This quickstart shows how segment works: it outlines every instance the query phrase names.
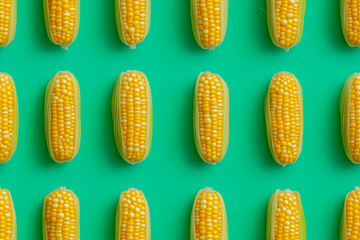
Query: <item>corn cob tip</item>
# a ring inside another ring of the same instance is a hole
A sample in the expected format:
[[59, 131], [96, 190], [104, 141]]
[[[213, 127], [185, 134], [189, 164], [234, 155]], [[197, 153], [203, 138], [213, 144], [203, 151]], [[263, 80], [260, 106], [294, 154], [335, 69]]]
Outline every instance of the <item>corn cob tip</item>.
[[196, 83], [194, 97], [194, 123], [193, 121], [194, 129], [194, 137], [197, 150], [202, 160], [211, 164], [215, 164], [221, 161], [224, 157], [227, 151], [229, 134], [229, 94], [227, 84], [219, 75], [208, 72], [200, 73]]
[[301, 39], [303, 30], [304, 19], [306, 4], [306, 0], [267, 0], [267, 7], [268, 25], [271, 39], [275, 45], [284, 49], [287, 51], [292, 47], [299, 43]]
[[75, 157], [78, 152], [80, 144], [81, 126], [80, 111], [80, 89], [77, 81], [73, 74], [67, 71], [60, 71], [51, 79], [47, 87], [45, 101], [45, 129], [47, 144], [51, 158], [56, 162], [61, 163], [70, 161]]
[[227, 25], [228, 11], [228, 0], [204, 0], [191, 0], [191, 14], [192, 26], [195, 39], [199, 46], [204, 49], [213, 50], [222, 43], [225, 37]]
[[61, 187], [56, 189], [46, 196], [44, 201], [43, 212], [43, 235], [45, 240], [55, 239], [53, 240], [66, 239], [80, 240], [80, 224], [79, 220], [80, 218], [79, 201], [77, 197], [73, 191]]
[[16, 8], [16, 0], [0, 0], [0, 13], [1, 11], [0, 20], [0, 47], [5, 47], [13, 41], [15, 35], [16, 25], [16, 13], [17, 15]]
[[151, 0], [139, 0], [141, 1], [133, 0], [116, 0], [116, 20], [118, 31], [119, 36], [122, 42], [126, 45], [130, 47], [130, 49], [136, 49], [136, 45], [144, 40], [149, 32], [151, 16]]
[[131, 164], [141, 162], [146, 159], [150, 151], [152, 134], [152, 102], [150, 85], [144, 73], [137, 71], [122, 72], [115, 86], [112, 101], [112, 110], [114, 130], [115, 141], [120, 154], [124, 160]]
[[283, 191], [276, 190], [274, 194], [270, 198], [268, 206], [267, 227], [267, 240], [275, 240], [279, 239], [286, 240], [294, 239], [301, 240], [306, 240], [306, 227], [304, 215], [300, 197], [300, 193], [287, 189]]
[[43, 0], [45, 21], [47, 33], [49, 38], [54, 44], [59, 45], [63, 48], [67, 50], [67, 48], [76, 38], [78, 33], [80, 18], [80, 0], [59, 0], [55, 1], [51, 0]]
[[359, 47], [360, 45], [360, 37], [358, 34], [359, 28], [358, 21], [360, 21], [359, 14], [360, 14], [358, 6], [358, 2], [355, 0], [341, 0], [340, 10], [341, 12], [341, 21], [343, 33], [345, 39], [347, 43], [350, 47]]
[[[121, 193], [118, 204], [116, 218], [116, 240], [128, 239], [139, 240], [150, 240], [151, 238], [150, 217], [149, 208], [146, 200], [144, 195], [141, 191], [134, 188], [129, 188], [129, 189]], [[134, 224], [136, 229], [134, 232]]]
[[210, 188], [206, 188], [199, 191], [194, 201], [191, 218], [191, 240], [203, 239], [207, 239], [208, 235], [212, 235], [211, 239], [222, 240], [226, 240], [228, 239], [226, 211], [224, 201], [220, 193], [215, 191]]
[[360, 234], [358, 230], [359, 220], [360, 216], [359, 211], [360, 213], [360, 207], [358, 203], [360, 199], [360, 189], [359, 187], [355, 187], [355, 189], [349, 192], [346, 196], [344, 203], [342, 216], [341, 221], [340, 236], [340, 240], [356, 239], [360, 239]]
[[267, 133], [269, 145], [273, 158], [277, 163], [284, 166], [296, 162], [302, 150], [303, 128], [303, 111], [302, 92], [300, 84], [294, 75], [287, 72], [282, 72], [275, 74], [270, 83], [265, 102], [265, 116]]

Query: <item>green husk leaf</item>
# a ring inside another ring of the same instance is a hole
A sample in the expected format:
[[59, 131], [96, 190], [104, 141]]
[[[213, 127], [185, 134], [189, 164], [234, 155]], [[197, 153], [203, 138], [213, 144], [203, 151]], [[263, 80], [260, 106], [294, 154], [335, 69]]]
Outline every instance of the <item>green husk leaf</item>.
[[[121, 200], [125, 192], [126, 191], [122, 192], [119, 198], [118, 204], [117, 206], [116, 217], [115, 232], [116, 230], [115, 236], [115, 240], [120, 240], [121, 238], [121, 229], [122, 221], [121, 223], [122, 217], [122, 202]], [[146, 211], [146, 236], [145, 240], [151, 240], [151, 231], [150, 214], [149, 207], [146, 199], [143, 193], [139, 190], [137, 190], [141, 192], [143, 196], [145, 201]], [[136, 190], [138, 189], [131, 188], [127, 190]]]
[[303, 95], [301, 86], [299, 82], [295, 76], [294, 75], [287, 72], [281, 72], [279, 73], [274, 75], [269, 85], [269, 86], [265, 101], [265, 118], [267, 134], [268, 142], [273, 158], [278, 164], [285, 166], [286, 164], [281, 163], [281, 162], [277, 156], [275, 151], [275, 147], [273, 142], [272, 131], [271, 115], [270, 108], [270, 88], [273, 81], [277, 75], [282, 74], [288, 74], [292, 76], [296, 82], [298, 95], [299, 99], [300, 111], [301, 126], [300, 127], [300, 136], [298, 148], [298, 152], [297, 159], [300, 155], [302, 150], [303, 134], [303, 102]]
[[79, 200], [78, 198], [73, 191], [72, 191], [63, 187], [58, 188], [60, 189], [56, 189], [50, 193], [50, 194], [45, 197], [43, 207], [42, 221], [43, 239], [45, 240], [49, 240], [47, 233], [46, 214], [46, 203], [48, 198], [52, 193], [56, 191], [61, 190], [69, 192], [73, 195], [74, 203], [76, 214], [76, 219], [75, 228], [76, 226], [75, 240], [80, 240], [80, 209]]
[[221, 44], [225, 37], [227, 28], [228, 14], [228, 0], [221, 0], [221, 39], [220, 43], [216, 45], [211, 47], [204, 47], [200, 40], [200, 36], [198, 23], [197, 10], [197, 1], [199, 0], [190, 0], [191, 15], [192, 27], [194, 36], [197, 43], [200, 47], [204, 49], [213, 50], [218, 46]]
[[275, 2], [278, 0], [267, 0], [267, 14], [269, 31], [272, 42], [278, 47], [282, 48], [287, 51], [289, 51], [289, 48], [293, 47], [299, 43], [302, 37], [303, 31], [304, 20], [306, 5], [306, 0], [300, 0], [299, 11], [298, 31], [296, 39], [294, 43], [294, 44], [289, 47], [284, 47], [280, 46], [279, 40], [278, 40], [276, 32], [275, 10]]
[[[136, 44], [132, 45], [126, 42], [125, 35], [123, 26], [122, 22], [121, 11], [120, 0], [115, 0], [115, 9], [116, 21], [118, 32], [119, 37], [122, 42], [126, 45], [130, 47], [130, 49], [136, 49]], [[151, 19], [151, 0], [146, 0], [146, 13], [145, 32], [144, 39], [141, 41], [144, 41], [149, 31]]]
[[[151, 148], [152, 134], [152, 121], [153, 117], [152, 100], [150, 85], [148, 80], [144, 73], [135, 70], [131, 70], [126, 72], [121, 73], [115, 85], [112, 98], [112, 112], [114, 131], [114, 135], [116, 144], [119, 152], [122, 158], [127, 162], [133, 164], [144, 161], [149, 153]], [[147, 128], [145, 149], [145, 153], [143, 158], [139, 161], [134, 162], [127, 158], [125, 151], [125, 143], [123, 137], [123, 133], [121, 121], [121, 85], [123, 77], [126, 73], [130, 73], [135, 72], [141, 74], [144, 78], [146, 82], [147, 107]]]
[[47, 86], [45, 97], [45, 109], [44, 113], [45, 127], [45, 132], [47, 144], [50, 156], [55, 162], [60, 163], [67, 162], [62, 160], [56, 159], [52, 151], [51, 136], [51, 111], [52, 95], [55, 85], [57, 75], [62, 74], [60, 73], [65, 73], [71, 76], [72, 81], [74, 85], [75, 105], [76, 128], [74, 152], [72, 158], [67, 161], [71, 161], [77, 154], [79, 150], [80, 145], [81, 133], [81, 107], [80, 94], [80, 90], [78, 82], [73, 74], [67, 71], [60, 71], [51, 79]]
[[69, 44], [66, 44], [62, 45], [56, 42], [52, 34], [51, 29], [50, 23], [49, 8], [49, 0], [43, 0], [44, 11], [45, 27], [46, 25], [47, 34], [51, 42], [57, 45], [60, 45], [61, 47], [62, 48], [68, 50], [68, 46], [72, 44], [75, 40], [77, 36], [79, 28], [80, 20], [80, 0], [75, 0], [75, 20], [74, 33], [72, 39]]
[[17, 1], [15, 0], [11, 0], [11, 7], [10, 18], [10, 22], [9, 33], [7, 41], [3, 44], [0, 44], [1, 47], [5, 47], [12, 42], [15, 36], [16, 29], [17, 15]]
[[13, 90], [14, 96], [14, 111], [13, 130], [12, 141], [10, 147], [10, 153], [7, 159], [4, 159], [6, 160], [0, 162], [0, 163], [4, 163], [8, 162], [11, 158], [15, 151], [17, 146], [18, 132], [18, 124], [19, 119], [18, 114], [19, 116], [18, 109], [18, 103], [16, 89], [15, 84], [12, 77], [9, 74], [5, 73], [0, 73], [6, 75], [9, 79], [11, 83]]
[[[278, 194], [282, 191], [278, 190], [276, 190], [274, 194], [271, 197], [268, 203], [267, 216], [267, 222], [266, 239], [269, 240], [275, 240], [274, 232], [275, 216], [276, 209], [277, 203], [277, 198]], [[299, 207], [300, 228], [300, 240], [306, 240], [306, 225], [303, 208], [302, 205], [300, 195], [298, 192], [293, 192], [294, 193], [297, 195]], [[284, 192], [292, 192], [292, 191], [288, 190], [283, 191]]]
[[205, 188], [201, 190], [200, 190], [196, 196], [196, 197], [193, 204], [191, 217], [190, 230], [190, 240], [196, 240], [195, 221], [195, 211], [196, 201], [197, 199], [200, 195], [201, 194], [205, 192], [216, 192], [220, 199], [221, 203], [221, 207], [223, 219], [222, 223], [221, 240], [228, 240], [228, 234], [227, 217], [225, 205], [224, 201], [220, 193], [215, 191], [210, 188]]
[[226, 83], [219, 75], [215, 74], [220, 80], [224, 91], [224, 101], [223, 106], [224, 104], [223, 125], [223, 133], [222, 154], [219, 160], [215, 162], [213, 161], [211, 162], [206, 160], [205, 156], [203, 156], [201, 149], [201, 144], [199, 132], [199, 117], [197, 94], [198, 85], [200, 80], [203, 75], [208, 74], [212, 74], [209, 72], [203, 72], [199, 74], [196, 84], [194, 93], [193, 116], [194, 136], [196, 148], [202, 160], [207, 163], [214, 164], [215, 164], [221, 161], [224, 157], [227, 151], [229, 139], [229, 94], [228, 87]]

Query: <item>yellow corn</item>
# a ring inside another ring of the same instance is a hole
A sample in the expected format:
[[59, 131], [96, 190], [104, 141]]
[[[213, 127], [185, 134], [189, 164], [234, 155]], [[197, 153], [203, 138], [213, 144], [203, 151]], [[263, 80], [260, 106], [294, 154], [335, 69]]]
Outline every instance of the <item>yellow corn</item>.
[[112, 105], [114, 124], [114, 130], [116, 143], [121, 156], [128, 162], [133, 164], [144, 160], [147, 156], [150, 150], [152, 129], [152, 106], [151, 93], [149, 83], [146, 77], [143, 73], [136, 71], [129, 71], [121, 74], [116, 84], [114, 91]]
[[225, 155], [228, 146], [229, 126], [229, 97], [227, 85], [223, 79], [218, 75], [208, 72], [199, 74], [195, 89], [194, 116], [195, 143], [199, 154], [203, 160], [209, 163], [216, 163], [222, 160]]
[[301, 152], [302, 146], [303, 124], [302, 93], [301, 87], [294, 75], [286, 72], [282, 72], [277, 74], [272, 78], [265, 103], [267, 129], [269, 144], [274, 160], [280, 164], [285, 165], [296, 161]]
[[349, 77], [344, 86], [341, 98], [340, 108], [341, 112], [341, 122], [343, 143], [346, 154], [353, 163], [360, 164], [360, 135], [358, 131], [360, 130], [360, 116], [359, 112], [360, 108], [360, 73], [356, 73]]
[[360, 47], [360, 27], [359, 23], [360, 19], [360, 2], [357, 0], [341, 0], [341, 17], [343, 32], [346, 40], [348, 44], [352, 47], [356, 46]]
[[80, 240], [79, 214], [79, 201], [76, 195], [70, 190], [63, 188], [59, 188], [50, 193], [45, 199], [43, 209], [43, 234], [44, 240]]
[[224, 202], [222, 197], [219, 192], [214, 191], [210, 188], [204, 188], [206, 189], [200, 190], [195, 199], [192, 212], [191, 221], [191, 240], [205, 239], [220, 240], [228, 240], [227, 225], [227, 220], [225, 207]]
[[116, 240], [123, 240], [127, 239], [138, 240], [151, 240], [150, 229], [150, 217], [149, 208], [145, 197], [141, 191], [133, 188], [123, 192], [122, 193], [119, 200], [117, 211], [116, 222]]
[[341, 225], [341, 230], [340, 239], [343, 240], [347, 240], [360, 239], [360, 233], [359, 229], [360, 221], [360, 207], [359, 203], [360, 199], [360, 188], [356, 187], [354, 190], [348, 193], [345, 200], [342, 218]]
[[121, 40], [132, 49], [136, 48], [136, 44], [137, 44], [143, 41], [148, 33], [150, 25], [150, 10], [151, 12], [150, 0], [116, 0], [116, 17], [119, 35]]
[[267, 240], [306, 240], [306, 231], [305, 220], [299, 193], [288, 190], [283, 191], [277, 190], [270, 199], [268, 207], [268, 215], [267, 236]]
[[16, 226], [16, 217], [12, 199], [11, 195], [9, 191], [5, 189], [0, 189], [0, 239], [5, 240], [16, 240], [17, 233]]
[[0, 126], [1, 130], [0, 137], [0, 164], [8, 161], [16, 150], [18, 133], [18, 105], [16, 91], [14, 82], [10, 75], [4, 73], [0, 73], [0, 99], [1, 103], [0, 116]]
[[65, 48], [73, 42], [76, 38], [79, 26], [80, 10], [80, 0], [44, 0], [44, 9], [46, 25], [47, 30], [49, 38], [52, 42]]
[[301, 40], [305, 9], [306, 0], [267, 0], [268, 4], [268, 21], [270, 33], [272, 39], [274, 44], [287, 50], [298, 43]]
[[191, 2], [193, 30], [195, 38], [197, 42], [202, 48], [207, 49], [213, 49], [221, 44], [225, 36], [227, 25], [228, 4], [228, 0], [192, 0]]
[[10, 43], [13, 39], [15, 35], [16, 21], [16, 0], [0, 0], [0, 46], [4, 47]]
[[50, 155], [55, 161], [60, 162], [69, 161], [75, 157], [78, 151], [80, 143], [80, 92], [78, 83], [73, 74], [69, 72], [58, 72], [54, 78], [49, 82], [46, 95], [45, 110], [45, 122], [46, 134]]

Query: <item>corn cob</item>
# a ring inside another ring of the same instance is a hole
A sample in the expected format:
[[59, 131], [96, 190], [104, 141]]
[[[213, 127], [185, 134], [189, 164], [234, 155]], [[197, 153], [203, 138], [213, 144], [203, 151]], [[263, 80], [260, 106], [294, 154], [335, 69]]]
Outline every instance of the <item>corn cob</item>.
[[284, 165], [295, 162], [299, 156], [302, 150], [303, 128], [303, 113], [302, 92], [300, 84], [294, 75], [286, 72], [282, 72], [277, 74], [272, 78], [266, 98], [265, 105], [266, 124], [268, 140], [271, 152], [274, 159], [279, 164]]
[[220, 45], [224, 38], [226, 33], [228, 13], [228, 0], [191, 0], [191, 14], [193, 31], [195, 39], [199, 46], [205, 49], [213, 50], [216, 47]]
[[271, 197], [268, 204], [267, 234], [267, 240], [306, 240], [306, 227], [304, 215], [300, 197], [300, 194], [297, 192], [293, 192], [288, 189], [284, 191], [277, 190]]
[[198, 78], [195, 89], [194, 104], [194, 129], [195, 141], [198, 153], [205, 162], [214, 164], [222, 160], [226, 153], [228, 145], [229, 131], [229, 97], [228, 88], [224, 80], [218, 75], [208, 72], [204, 73], [201, 73]]
[[142, 72], [134, 71], [128, 71], [121, 74], [115, 86], [112, 101], [112, 110], [114, 129], [115, 138], [118, 150], [124, 160], [132, 164], [133, 164], [143, 161], [147, 156], [150, 150], [152, 133], [152, 103], [150, 87], [149, 83], [146, 77]]
[[341, 20], [343, 32], [345, 39], [349, 46], [353, 47], [357, 46], [358, 48], [360, 45], [360, 23], [359, 25], [360, 17], [360, 3], [356, 0], [340, 0], [341, 2]]
[[124, 44], [128, 46], [132, 49], [135, 49], [137, 44], [143, 41], [147, 35], [150, 27], [151, 11], [151, 0], [115, 0], [116, 6], [116, 19], [119, 37]]
[[46, 27], [48, 36], [51, 41], [57, 45], [61, 45], [65, 49], [75, 40], [78, 32], [80, 19], [80, 0], [43, 0], [44, 6], [44, 11]]
[[79, 206], [79, 201], [76, 195], [70, 190], [68, 190], [62, 187], [55, 190], [48, 195], [45, 199], [43, 209], [43, 240], [80, 240], [80, 230], [79, 213], [80, 215]]
[[0, 239], [5, 240], [16, 240], [17, 236], [16, 220], [16, 216], [14, 207], [11, 195], [9, 191], [5, 189], [0, 189]]
[[8, 161], [16, 150], [18, 133], [18, 107], [17, 96], [14, 82], [11, 76], [5, 73], [0, 73], [0, 101], [2, 102], [2, 106], [0, 112], [0, 124], [1, 128], [0, 135], [0, 163], [4, 163]]
[[190, 240], [226, 240], [228, 239], [226, 211], [224, 201], [222, 197], [219, 193], [215, 191], [210, 188], [206, 188], [199, 191], [195, 199], [192, 210], [191, 221], [191, 233]]
[[299, 43], [301, 39], [303, 30], [304, 19], [306, 3], [306, 0], [267, 0], [268, 22], [269, 30], [271, 38], [274, 44], [279, 47], [283, 48], [287, 51], [292, 47]]
[[78, 83], [76, 79], [72, 73], [65, 71], [61, 72], [58, 72], [52, 80], [49, 83], [46, 90], [45, 107], [45, 129], [48, 148], [52, 159], [57, 162], [63, 162], [72, 160], [76, 155], [79, 149], [80, 143], [81, 126], [80, 125], [80, 91]]
[[128, 190], [123, 192], [122, 191], [118, 204], [116, 218], [116, 240], [123, 240], [127, 239], [138, 240], [150, 240], [151, 238], [150, 217], [149, 208], [145, 197], [141, 191], [132, 188]]
[[4, 47], [11, 43], [14, 38], [15, 34], [16, 26], [16, 0], [0, 0], [0, 46]]
[[354, 163], [359, 164], [360, 162], [360, 136], [359, 132], [360, 126], [360, 101], [360, 73], [356, 73], [349, 77], [345, 84], [342, 92], [340, 104], [341, 120], [342, 138], [345, 151], [348, 158]]
[[355, 187], [355, 189], [347, 194], [345, 200], [341, 222], [340, 235], [340, 240], [345, 240], [360, 239], [360, 233], [359, 229], [360, 221], [360, 213], [359, 215], [360, 209], [359, 203], [360, 199], [360, 189], [359, 187]]

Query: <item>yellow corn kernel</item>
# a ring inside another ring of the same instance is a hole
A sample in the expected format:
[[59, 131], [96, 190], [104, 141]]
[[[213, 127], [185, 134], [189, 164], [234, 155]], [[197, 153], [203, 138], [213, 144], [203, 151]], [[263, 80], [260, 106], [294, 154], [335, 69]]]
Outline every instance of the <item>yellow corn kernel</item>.
[[360, 207], [358, 203], [359, 203], [360, 199], [360, 188], [356, 187], [354, 190], [348, 193], [345, 200], [342, 218], [341, 225], [341, 230], [340, 239], [343, 240], [347, 240], [360, 239], [360, 233], [359, 229], [360, 219]]
[[206, 188], [199, 191], [195, 199], [192, 212], [191, 221], [191, 240], [205, 239], [218, 240], [228, 240], [227, 225], [227, 220], [225, 207], [224, 202], [222, 197], [219, 193], [215, 191], [210, 188]]
[[305, 11], [306, 0], [268, 0], [268, 21], [270, 33], [272, 39], [274, 44], [287, 50], [299, 42], [301, 38]]
[[286, 72], [282, 72], [277, 74], [272, 78], [265, 103], [267, 129], [269, 144], [274, 160], [280, 164], [285, 165], [296, 161], [301, 152], [302, 146], [303, 124], [302, 93], [301, 87], [294, 75]]
[[349, 46], [353, 47], [355, 46], [359, 47], [360, 45], [360, 23], [359, 25], [360, 17], [360, 2], [357, 0], [341, 0], [341, 17], [343, 32], [346, 40], [349, 45]]
[[43, 234], [44, 240], [80, 240], [79, 211], [79, 201], [76, 195], [70, 190], [61, 187], [61, 188], [55, 190], [48, 195], [45, 199], [43, 209]]
[[76, 38], [79, 26], [80, 10], [80, 0], [44, 0], [44, 9], [47, 32], [49, 37], [52, 42], [65, 48], [71, 44]]
[[194, 116], [195, 143], [199, 154], [203, 160], [209, 163], [216, 163], [222, 160], [225, 155], [228, 146], [229, 126], [229, 106], [228, 89], [224, 80], [218, 75], [208, 72], [199, 74], [195, 89]]
[[306, 231], [305, 220], [299, 193], [288, 190], [283, 191], [277, 190], [270, 199], [268, 209], [268, 215], [267, 236], [267, 240], [306, 240]]
[[192, 0], [191, 2], [193, 30], [195, 38], [197, 42], [202, 48], [207, 49], [213, 49], [221, 44], [225, 36], [227, 25], [228, 4], [228, 0]]
[[16, 22], [16, 0], [0, 0], [0, 46], [4, 47], [10, 43], [13, 39], [15, 34]]
[[152, 125], [152, 104], [150, 86], [146, 77], [143, 73], [136, 71], [129, 71], [121, 74], [116, 84], [113, 95], [112, 108], [114, 123], [114, 130], [116, 143], [119, 151], [124, 160], [133, 164], [143, 161], [147, 156], [150, 150], [151, 145]]
[[17, 233], [16, 226], [16, 217], [12, 199], [11, 195], [9, 191], [5, 189], [0, 189], [0, 223], [1, 221], [0, 228], [0, 239], [5, 240], [16, 240]]
[[349, 77], [344, 86], [341, 98], [340, 106], [341, 116], [341, 120], [342, 136], [344, 148], [347, 156], [353, 163], [358, 164], [360, 163], [360, 143], [359, 139], [360, 137], [358, 132], [360, 128], [360, 116], [359, 112], [360, 108], [360, 73], [356, 73]]
[[2, 104], [0, 111], [0, 125], [1, 129], [0, 138], [0, 164], [8, 161], [16, 150], [18, 133], [18, 105], [16, 91], [14, 82], [10, 75], [4, 73], [0, 73], [0, 100]]
[[58, 72], [54, 78], [49, 82], [46, 94], [45, 111], [45, 117], [46, 115], [45, 124], [46, 134], [50, 156], [57, 162], [62, 162], [69, 161], [75, 157], [79, 149], [80, 141], [80, 92], [78, 83], [73, 74], [66, 71], [64, 72]]
[[150, 217], [149, 208], [145, 197], [141, 191], [132, 188], [122, 193], [119, 200], [117, 211], [116, 222], [116, 240], [130, 239], [135, 240], [151, 240], [150, 229]]
[[150, 16], [151, 12], [150, 0], [116, 0], [116, 17], [118, 29], [119, 36], [123, 43], [129, 46], [133, 49], [135, 49], [137, 44], [143, 41], [148, 33], [150, 25]]

